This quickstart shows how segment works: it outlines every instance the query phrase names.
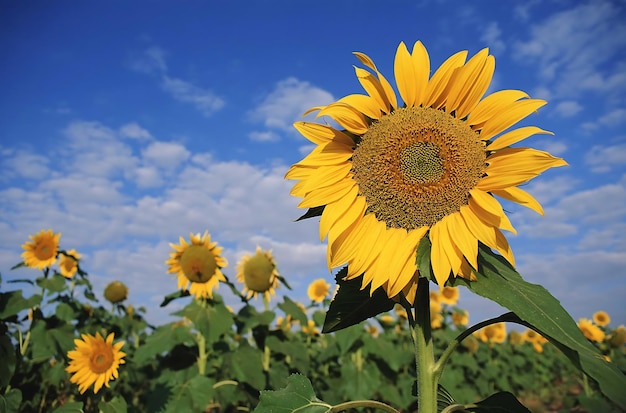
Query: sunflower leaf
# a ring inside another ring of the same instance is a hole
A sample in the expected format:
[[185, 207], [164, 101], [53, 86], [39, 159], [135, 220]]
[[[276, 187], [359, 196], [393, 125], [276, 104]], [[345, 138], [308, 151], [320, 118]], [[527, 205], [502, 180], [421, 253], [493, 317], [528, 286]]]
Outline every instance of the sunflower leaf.
[[576, 323], [558, 301], [542, 286], [526, 282], [504, 258], [494, 253], [482, 244], [479, 251], [479, 270], [475, 274], [478, 280], [470, 282], [457, 278], [454, 282], [465, 285], [475, 293], [496, 302], [512, 311], [521, 319], [521, 323], [537, 331], [561, 350], [573, 364], [597, 382], [602, 392], [610, 399], [621, 407], [626, 409], [626, 377], [615, 365], [604, 360], [598, 350], [583, 335]]
[[186, 297], [190, 295], [189, 291], [185, 290], [180, 290], [165, 296], [163, 301], [160, 305], [160, 307], [163, 307], [169, 304], [170, 302], [179, 298]]
[[350, 280], [343, 280], [347, 274], [347, 267], [345, 267], [336, 274], [336, 281], [339, 287], [336, 295], [331, 302], [327, 313], [322, 331], [324, 333], [328, 333], [340, 330], [357, 324], [367, 319], [392, 309], [395, 304], [395, 302], [388, 298], [386, 292], [380, 287], [370, 295], [369, 288], [361, 289], [363, 275]]
[[298, 374], [292, 374], [287, 380], [287, 385], [284, 389], [273, 391], [264, 390], [260, 392], [259, 403], [253, 412], [256, 413], [269, 413], [279, 411], [297, 411], [303, 413], [325, 413], [331, 411], [332, 405], [328, 404], [317, 398], [311, 384], [310, 380], [305, 376]]
[[468, 407], [467, 410], [472, 412], [483, 413], [530, 413], [530, 410], [520, 403], [519, 401], [512, 393], [503, 391], [492, 395], [481, 401], [476, 403], [476, 407]]
[[297, 219], [296, 218], [296, 222], [299, 221], [310, 218], [322, 215], [322, 213], [325, 207], [325, 205], [323, 206], [319, 206], [311, 208], [308, 209], [308, 211]]

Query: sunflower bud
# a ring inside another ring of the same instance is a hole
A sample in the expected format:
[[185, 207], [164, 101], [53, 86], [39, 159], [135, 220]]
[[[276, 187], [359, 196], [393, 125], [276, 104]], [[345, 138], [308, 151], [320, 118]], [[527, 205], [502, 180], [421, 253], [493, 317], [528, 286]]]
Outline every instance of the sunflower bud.
[[108, 284], [104, 291], [104, 295], [105, 299], [113, 304], [115, 304], [123, 301], [127, 298], [128, 294], [128, 289], [125, 284], [119, 281], [115, 281]]

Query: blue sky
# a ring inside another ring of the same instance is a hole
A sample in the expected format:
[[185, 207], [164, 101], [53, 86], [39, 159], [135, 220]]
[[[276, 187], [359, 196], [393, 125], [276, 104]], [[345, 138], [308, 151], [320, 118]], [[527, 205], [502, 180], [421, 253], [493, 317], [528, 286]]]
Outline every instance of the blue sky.
[[[62, 233], [61, 248], [78, 250], [98, 292], [110, 281], [120, 279], [130, 287], [130, 303], [148, 306], [148, 319], [158, 323], [183, 302], [159, 310], [163, 295], [176, 291], [176, 280], [165, 271], [170, 241], [206, 230], [223, 246], [230, 265], [224, 271], [234, 281], [238, 259], [257, 245], [274, 251], [279, 270], [295, 289], [287, 295], [305, 302], [307, 284], [316, 278], [334, 279], [325, 266], [325, 244], [318, 241], [316, 220], [293, 223], [302, 212], [288, 192], [292, 184], [283, 180], [285, 171], [311, 149], [291, 125], [311, 106], [327, 104], [350, 93], [363, 93], [351, 67], [359, 64], [352, 51], [368, 53], [388, 79], [393, 79], [393, 59], [398, 43], [424, 42], [434, 68], [459, 49], [475, 53], [486, 46], [496, 58], [496, 72], [490, 90], [521, 89], [550, 103], [525, 121], [556, 133], [529, 138], [527, 144], [565, 158], [571, 166], [548, 171], [525, 187], [544, 204], [545, 217], [511, 204], [505, 206], [519, 235], [509, 237], [523, 277], [548, 288], [577, 320], [603, 308], [613, 317], [612, 325], [626, 324], [626, 82], [626, 2], [615, 0], [571, 1], [391, 1], [386, 3], [363, 1], [295, 1], [231, 2], [222, 1], [46, 2], [6, 1], [0, 2], [0, 225], [0, 270], [5, 280], [36, 272], [8, 270], [20, 260], [21, 244], [39, 230], [49, 228]], [[460, 305], [469, 310], [472, 323], [503, 312], [496, 306], [463, 290]], [[221, 288], [222, 295], [235, 302], [228, 290]]]

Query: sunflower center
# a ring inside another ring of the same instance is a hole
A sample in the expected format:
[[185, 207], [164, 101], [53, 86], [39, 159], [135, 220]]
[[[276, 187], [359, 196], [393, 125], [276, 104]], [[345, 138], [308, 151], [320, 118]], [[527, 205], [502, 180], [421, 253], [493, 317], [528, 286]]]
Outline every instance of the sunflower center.
[[55, 253], [55, 251], [52, 245], [51, 246], [49, 242], [43, 242], [36, 245], [34, 253], [38, 260], [47, 260], [51, 258], [52, 258]]
[[373, 123], [364, 135], [355, 150], [352, 159], [354, 176], [362, 195], [366, 197], [369, 213], [374, 213], [378, 221], [384, 221], [389, 228], [403, 228], [409, 230], [432, 225], [448, 215], [457, 212], [468, 203], [469, 192], [483, 175], [486, 157], [485, 145], [476, 133], [464, 122], [442, 111], [430, 108], [410, 107], [399, 109]]
[[114, 358], [113, 353], [111, 349], [105, 346], [100, 346], [94, 350], [89, 361], [90, 369], [93, 373], [100, 374], [104, 373], [112, 366]]
[[263, 254], [258, 253], [249, 259], [244, 265], [243, 271], [245, 284], [248, 289], [257, 292], [266, 292], [272, 287], [272, 276], [275, 268], [273, 263]]
[[204, 246], [200, 245], [190, 245], [183, 253], [180, 259], [180, 264], [184, 274], [190, 281], [197, 283], [206, 283], [215, 275], [217, 268], [217, 263], [214, 254]]

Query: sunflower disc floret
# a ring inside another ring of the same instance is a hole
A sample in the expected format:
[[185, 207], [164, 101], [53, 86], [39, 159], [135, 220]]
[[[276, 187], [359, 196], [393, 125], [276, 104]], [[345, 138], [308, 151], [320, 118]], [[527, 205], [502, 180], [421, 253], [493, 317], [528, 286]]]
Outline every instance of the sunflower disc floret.
[[391, 298], [402, 292], [412, 301], [417, 283], [416, 250], [421, 239], [427, 237], [431, 244], [430, 260], [435, 278], [441, 289], [452, 275], [475, 280], [479, 243], [498, 252], [514, 266], [513, 253], [502, 231], [515, 231], [496, 196], [520, 204], [543, 214], [541, 206], [531, 195], [518, 187], [550, 168], [565, 165], [564, 161], [545, 152], [513, 145], [533, 135], [551, 133], [533, 126], [511, 129], [515, 124], [544, 105], [545, 101], [531, 98], [520, 90], [497, 91], [483, 98], [494, 74], [495, 60], [485, 48], [466, 62], [467, 52], [459, 52], [448, 59], [430, 76], [430, 59], [422, 43], [417, 41], [411, 53], [402, 42], [396, 52], [394, 68], [397, 87], [404, 104], [399, 104], [395, 91], [370, 58], [361, 52], [354, 54], [367, 69], [355, 68], [357, 78], [367, 94], [352, 94], [326, 106], [316, 107], [308, 111], [332, 118], [343, 129], [312, 122], [298, 122], [293, 126], [316, 146], [310, 154], [289, 169], [285, 178], [297, 181], [290, 194], [303, 198], [300, 208], [323, 208], [320, 221], [320, 239], [328, 239], [327, 261], [330, 269], [348, 264], [347, 280], [363, 275], [362, 285], [373, 291], [382, 286]]
[[237, 280], [245, 285], [243, 292], [248, 298], [255, 297], [260, 293], [268, 300], [271, 295], [275, 295], [275, 290], [278, 286], [278, 280], [279, 274], [271, 251], [265, 251], [257, 246], [256, 251], [254, 255], [244, 255], [237, 265]]

